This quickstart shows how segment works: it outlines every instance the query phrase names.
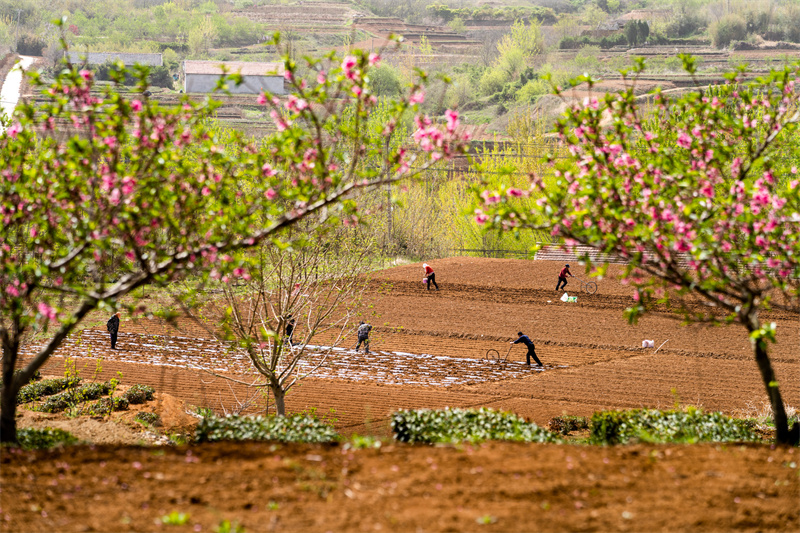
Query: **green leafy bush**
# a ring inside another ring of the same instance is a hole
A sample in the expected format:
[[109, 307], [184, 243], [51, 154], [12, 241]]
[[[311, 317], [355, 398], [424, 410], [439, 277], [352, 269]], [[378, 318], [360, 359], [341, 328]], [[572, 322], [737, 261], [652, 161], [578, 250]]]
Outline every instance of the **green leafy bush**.
[[46, 401], [36, 409], [40, 411], [52, 413], [63, 411], [76, 404], [91, 400], [94, 400], [109, 393], [111, 384], [107, 383], [92, 383], [76, 388], [70, 388], [59, 394], [48, 397]]
[[572, 431], [585, 429], [589, 429], [589, 421], [586, 417], [567, 415], [554, 417], [550, 420], [548, 425], [551, 431], [566, 435]]
[[[29, 383], [32, 383], [36, 381], [40, 381], [42, 378], [41, 373], [39, 370], [35, 371], [33, 375], [29, 381]], [[21, 374], [25, 371], [22, 369], [18, 369], [14, 371], [14, 375], [15, 379]], [[2, 390], [3, 385], [1, 381], [0, 384], [0, 390]]]
[[555, 435], [511, 413], [500, 412], [485, 408], [468, 410], [446, 408], [442, 410], [402, 410], [392, 414], [391, 425], [396, 440], [403, 442], [448, 443], [466, 441], [504, 440], [528, 442], [558, 442]]
[[33, 382], [26, 385], [21, 388], [17, 396], [17, 404], [22, 404], [37, 400], [44, 396], [49, 396], [60, 392], [70, 388], [75, 387], [80, 383], [81, 379], [76, 377], [60, 378], [44, 380], [37, 382]]
[[102, 398], [92, 406], [92, 412], [98, 415], [106, 415], [114, 411], [123, 411], [128, 409], [129, 401], [124, 397], [109, 397], [107, 398]]
[[60, 429], [52, 428], [37, 429], [29, 428], [22, 428], [17, 431], [17, 436], [20, 447], [27, 450], [52, 448], [58, 445], [71, 445], [80, 442], [75, 436], [68, 432]]
[[716, 48], [728, 46], [733, 41], [744, 40], [747, 35], [747, 28], [745, 20], [740, 16], [736, 14], [729, 14], [724, 17], [710, 26], [709, 31], [712, 39], [712, 43]]
[[160, 421], [160, 417], [156, 413], [148, 412], [138, 412], [134, 418], [135, 420], [143, 423], [147, 425], [153, 426], [158, 425]]
[[332, 427], [310, 416], [299, 414], [285, 417], [269, 416], [240, 416], [236, 415], [224, 417], [211, 416], [203, 418], [198, 425], [196, 431], [196, 442], [211, 442], [227, 440], [241, 441], [246, 440], [319, 443], [336, 441], [339, 437]]
[[699, 409], [690, 408], [686, 411], [639, 410], [621, 411], [606, 411], [595, 413], [591, 420], [591, 440], [598, 444], [618, 444], [638, 441], [656, 443], [732, 442], [760, 440], [758, 436], [753, 430], [755, 425], [752, 421], [735, 419], [719, 413], [702, 413]]
[[122, 395], [127, 399], [130, 404], [142, 404], [148, 401], [153, 400], [155, 391], [154, 387], [138, 384], [134, 384]]

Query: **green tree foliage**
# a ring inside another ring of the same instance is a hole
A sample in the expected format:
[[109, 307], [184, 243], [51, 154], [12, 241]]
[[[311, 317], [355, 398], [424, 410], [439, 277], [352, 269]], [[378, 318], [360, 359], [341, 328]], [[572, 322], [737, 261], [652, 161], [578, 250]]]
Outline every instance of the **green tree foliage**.
[[735, 14], [731, 14], [724, 17], [710, 26], [709, 31], [714, 46], [720, 48], [728, 46], [731, 42], [745, 39], [747, 35], [747, 29], [745, 20], [739, 15]]
[[[32, 74], [32, 83], [42, 98], [20, 104], [0, 138], [0, 218], [5, 232], [0, 251], [0, 339], [2, 346], [2, 407], [0, 437], [4, 441], [16, 441], [16, 395], [90, 311], [124, 308], [131, 314], [145, 311], [134, 290], [146, 284], [164, 286], [192, 275], [203, 284], [245, 275], [246, 249], [285, 237], [284, 230], [312, 216], [319, 226], [339, 220], [358, 223], [357, 209], [350, 199], [356, 191], [409, 178], [463, 149], [456, 112], [448, 112], [448, 123], [440, 128], [417, 110], [424, 99], [425, 76], [392, 102], [390, 117], [381, 130], [381, 142], [367, 142], [365, 124], [378, 102], [367, 81], [380, 56], [356, 51], [342, 60], [331, 55], [324, 62], [308, 59], [303, 66], [310, 71], [320, 71], [313, 87], [297, 77], [298, 65], [286, 56], [283, 63], [293, 92], [284, 103], [262, 93], [253, 103], [267, 107], [277, 132], [259, 144], [238, 133], [221, 131], [210, 119], [220, 104], [212, 99], [198, 103], [184, 98], [179, 106], [164, 107], [152, 99], [140, 99], [112, 84], [96, 91], [92, 72], [74, 67], [61, 69], [51, 86]], [[415, 152], [396, 147], [390, 140], [405, 114], [416, 114]], [[43, 342], [37, 352], [16, 375], [22, 341], [35, 335]], [[146, 90], [147, 68], [139, 67], [140, 91]], [[234, 74], [218, 83], [221, 89], [242, 79]], [[341, 121], [345, 110], [351, 110], [351, 120]], [[120, 301], [127, 294], [133, 300], [127, 305]]]
[[[603, 100], [587, 99], [583, 105], [571, 107], [556, 129], [570, 150], [569, 157], [554, 163], [557, 180], [554, 187], [537, 178], [531, 191], [485, 189], [479, 192], [482, 205], [476, 220], [507, 231], [549, 228], [553, 236], [563, 240], [567, 246], [578, 244], [628, 261], [623, 278], [633, 287], [634, 305], [625, 312], [631, 322], [658, 305], [667, 305], [689, 321], [739, 324], [751, 339], [754, 358], [775, 416], [777, 442], [798, 442], [800, 423], [789, 429], [777, 375], [768, 356], [768, 345], [775, 340], [775, 324], [764, 324], [758, 315], [765, 309], [779, 308], [797, 312], [800, 305], [800, 241], [792, 237], [800, 233], [800, 181], [797, 177], [796, 148], [800, 110], [796, 84], [800, 68], [793, 66], [745, 84], [739, 71], [728, 75], [729, 84], [706, 93], [695, 92], [673, 99], [657, 94], [652, 115], [643, 114], [632, 87], [618, 95], [607, 94]], [[538, 208], [531, 209], [516, 200], [542, 194]], [[686, 70], [694, 74], [694, 60], [684, 56]], [[584, 76], [575, 81], [592, 85], [594, 80]], [[581, 253], [581, 257], [591, 270], [590, 255]], [[637, 63], [635, 73], [643, 72], [643, 62]]]

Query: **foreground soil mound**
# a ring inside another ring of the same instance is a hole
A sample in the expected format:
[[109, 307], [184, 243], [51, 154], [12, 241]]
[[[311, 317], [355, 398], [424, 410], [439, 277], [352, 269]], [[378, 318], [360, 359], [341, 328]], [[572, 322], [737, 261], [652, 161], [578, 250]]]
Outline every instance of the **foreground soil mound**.
[[[213, 531], [223, 520], [236, 521], [250, 531], [794, 531], [800, 528], [799, 449], [759, 445], [633, 446], [611, 448], [500, 443], [439, 447], [384, 444], [380, 449], [350, 450], [341, 445], [285, 445], [257, 443], [217, 444], [187, 448], [81, 447], [49, 452], [1, 452], [3, 500], [0, 528], [4, 531], [48, 532], [95, 531]], [[185, 525], [165, 526], [161, 519], [172, 513], [187, 515]]]

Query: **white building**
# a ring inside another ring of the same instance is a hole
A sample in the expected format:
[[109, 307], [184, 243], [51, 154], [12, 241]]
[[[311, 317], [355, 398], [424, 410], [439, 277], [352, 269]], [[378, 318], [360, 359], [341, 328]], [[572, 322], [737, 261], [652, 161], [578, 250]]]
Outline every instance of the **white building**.
[[136, 64], [151, 66], [163, 66], [162, 54], [158, 53], [127, 53], [105, 52], [79, 52], [71, 51], [66, 53], [71, 63], [76, 64], [100, 65], [111, 62], [121, 61], [126, 67], [130, 67]]
[[284, 68], [283, 63], [220, 61], [208, 61], [188, 60], [183, 62], [184, 72], [184, 89], [186, 93], [212, 93], [215, 88], [224, 68], [228, 74], [240, 73], [243, 79], [243, 83], [237, 86], [232, 83], [228, 83], [228, 89], [233, 94], [259, 94], [263, 91], [275, 94], [285, 94], [284, 85]]

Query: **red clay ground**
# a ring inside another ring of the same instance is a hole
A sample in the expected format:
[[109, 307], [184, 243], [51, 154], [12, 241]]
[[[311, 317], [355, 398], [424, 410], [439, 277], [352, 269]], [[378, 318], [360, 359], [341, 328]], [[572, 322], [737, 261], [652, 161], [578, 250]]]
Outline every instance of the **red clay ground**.
[[[42, 464], [29, 463], [28, 456], [3, 454], [2, 524], [6, 531], [161, 529], [152, 521], [171, 511], [189, 512], [205, 532], [224, 519], [237, 519], [252, 530], [598, 530], [662, 531], [798, 530], [798, 450], [731, 446], [597, 448], [492, 444], [468, 453], [465, 448], [396, 447], [347, 455], [341, 448], [284, 447], [270, 451], [269, 445], [223, 445], [192, 448], [202, 462], [186, 463], [186, 450], [107, 449], [41, 453]], [[542, 425], [562, 413], [590, 416], [595, 410], [691, 404], [736, 415], [753, 414], [767, 401], [745, 331], [738, 327], [684, 327], [667, 314], [655, 314], [630, 327], [621, 316], [631, 301], [630, 290], [613, 279], [614, 266], [594, 296], [577, 292], [578, 283], [571, 281], [567, 292], [578, 297], [578, 303], [561, 303], [553, 290], [560, 263], [450, 257], [433, 263], [441, 290], [425, 292], [419, 263], [377, 273], [363, 314], [374, 326], [372, 350], [382, 353], [370, 358], [341, 354], [326, 378], [307, 379], [286, 398], [289, 411], [313, 410], [334, 420], [338, 432], [389, 436], [389, 413], [401, 408], [491, 407], [515, 412]], [[240, 379], [246, 368], [232, 363], [201, 328], [183, 321], [179, 332], [153, 321], [123, 322], [118, 352], [109, 351], [102, 328], [88, 330], [65, 345], [60, 354], [75, 356], [81, 375], [108, 379], [122, 372], [124, 384], [152, 384], [162, 396], [146, 408], [159, 412], [179, 404], [232, 410], [252, 396], [247, 388], [188, 366], [221, 368]], [[800, 406], [800, 344], [797, 314], [775, 311], [763, 317], [778, 324], [778, 342], [770, 351], [787, 405]], [[545, 371], [528, 371], [521, 365], [523, 349], [515, 346], [505, 366], [481, 360], [489, 348], [504, 352], [520, 329], [534, 340]], [[162, 432], [184, 431], [192, 419], [173, 414]], [[62, 374], [64, 358], [53, 358], [44, 373]], [[47, 423], [29, 414], [19, 421], [21, 426]], [[642, 339], [653, 339], [660, 350], [640, 348]], [[483, 526], [474, 520], [488, 515], [497, 522]], [[262, 398], [248, 411], [264, 410]], [[279, 505], [276, 511], [266, 508], [271, 499]], [[137, 442], [128, 436], [117, 442]]]

